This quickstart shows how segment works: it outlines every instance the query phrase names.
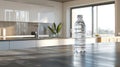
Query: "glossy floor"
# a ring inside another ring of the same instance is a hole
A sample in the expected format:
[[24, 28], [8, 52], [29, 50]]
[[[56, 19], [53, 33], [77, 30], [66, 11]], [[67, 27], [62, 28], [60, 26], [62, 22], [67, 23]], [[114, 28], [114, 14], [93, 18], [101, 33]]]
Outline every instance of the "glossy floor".
[[71, 45], [63, 46], [65, 45], [61, 46], [47, 47], [36, 48], [24, 49], [20, 49], [12, 50], [0, 51], [0, 67], [120, 67], [120, 43], [97, 43], [95, 44], [87, 44], [85, 45], [86, 49], [85, 47], [86, 52], [85, 53], [81, 53], [77, 54], [73, 53], [72, 48], [72, 46]]

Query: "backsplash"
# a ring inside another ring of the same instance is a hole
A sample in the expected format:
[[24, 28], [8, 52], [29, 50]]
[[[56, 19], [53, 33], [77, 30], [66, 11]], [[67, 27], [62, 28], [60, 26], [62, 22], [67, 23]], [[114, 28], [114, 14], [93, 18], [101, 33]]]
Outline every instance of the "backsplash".
[[3, 30], [4, 28], [6, 32], [6, 36], [20, 35], [31, 35], [31, 32], [39, 32], [39, 35], [45, 35], [49, 34], [49, 32], [47, 26], [52, 24], [50, 23], [39, 23], [25, 22], [15, 22], [9, 21], [11, 22], [7, 21], [0, 21], [0, 36], [4, 35], [3, 34]]

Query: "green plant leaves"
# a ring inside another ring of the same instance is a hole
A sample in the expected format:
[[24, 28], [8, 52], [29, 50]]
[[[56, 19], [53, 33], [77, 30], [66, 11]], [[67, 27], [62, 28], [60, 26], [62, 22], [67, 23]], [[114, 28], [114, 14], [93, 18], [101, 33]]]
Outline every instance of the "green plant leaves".
[[59, 33], [62, 27], [62, 26], [61, 22], [57, 27], [57, 28], [56, 32]]
[[56, 24], [54, 22], [53, 25], [54, 30], [56, 30]]
[[55, 33], [54, 30], [55, 29], [53, 29], [49, 26], [48, 25], [49, 30], [53, 33]]
[[49, 30], [54, 34], [59, 33], [62, 27], [62, 23], [59, 23], [57, 27], [55, 23], [54, 24], [53, 22], [52, 27], [48, 26]]

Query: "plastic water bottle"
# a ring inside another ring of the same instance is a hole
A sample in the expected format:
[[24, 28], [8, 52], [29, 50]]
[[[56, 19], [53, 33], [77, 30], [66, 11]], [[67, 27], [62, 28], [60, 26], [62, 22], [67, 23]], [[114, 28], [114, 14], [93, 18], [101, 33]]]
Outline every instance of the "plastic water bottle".
[[74, 52], [78, 52], [77, 53], [81, 52], [85, 52], [84, 48], [85, 50], [85, 24], [83, 20], [83, 16], [82, 15], [78, 15], [77, 18], [77, 20], [74, 25], [74, 35], [75, 41], [74, 48]]

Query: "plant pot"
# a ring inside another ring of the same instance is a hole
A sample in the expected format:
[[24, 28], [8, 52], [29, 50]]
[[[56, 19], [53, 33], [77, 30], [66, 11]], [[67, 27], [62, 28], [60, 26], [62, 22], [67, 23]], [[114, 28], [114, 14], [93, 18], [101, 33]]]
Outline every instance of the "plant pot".
[[59, 37], [59, 33], [55, 33], [57, 34], [51, 34], [51, 36], [49, 37], [58, 38]]

